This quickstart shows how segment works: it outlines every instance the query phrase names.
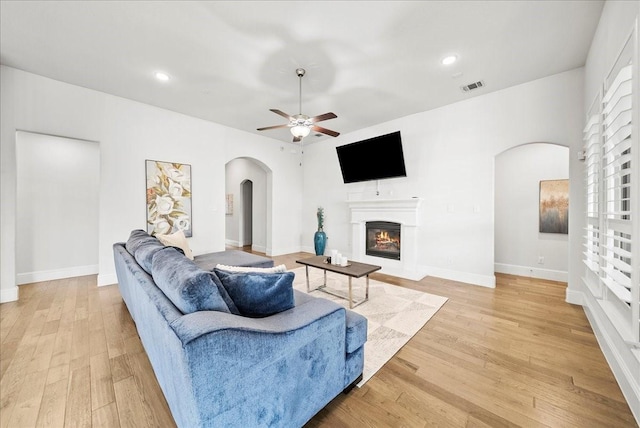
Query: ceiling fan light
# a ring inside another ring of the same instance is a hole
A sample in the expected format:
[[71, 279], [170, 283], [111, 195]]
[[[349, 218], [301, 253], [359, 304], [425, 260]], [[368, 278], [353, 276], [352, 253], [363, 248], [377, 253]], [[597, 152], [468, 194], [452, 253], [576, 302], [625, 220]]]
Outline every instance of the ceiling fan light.
[[306, 126], [302, 125], [297, 125], [290, 128], [291, 132], [293, 136], [299, 138], [303, 138], [309, 135], [310, 132], [310, 128]]

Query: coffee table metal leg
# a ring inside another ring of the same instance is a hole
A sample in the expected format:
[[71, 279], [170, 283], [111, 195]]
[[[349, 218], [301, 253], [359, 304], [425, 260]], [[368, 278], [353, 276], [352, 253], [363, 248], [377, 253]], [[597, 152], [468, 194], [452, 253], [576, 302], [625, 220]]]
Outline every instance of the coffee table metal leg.
[[364, 301], [368, 301], [369, 295], [369, 275], [366, 275], [366, 284], [365, 293], [365, 297]]
[[309, 273], [309, 265], [305, 266], [306, 274], [306, 279], [307, 293], [311, 292], [310, 291]]
[[327, 283], [327, 271], [325, 270], [323, 270], [324, 274], [324, 278], [323, 287], [326, 287]]
[[352, 309], [353, 309], [353, 305], [352, 286], [352, 278], [353, 277], [349, 276], [348, 283], [348, 294], [349, 308]]

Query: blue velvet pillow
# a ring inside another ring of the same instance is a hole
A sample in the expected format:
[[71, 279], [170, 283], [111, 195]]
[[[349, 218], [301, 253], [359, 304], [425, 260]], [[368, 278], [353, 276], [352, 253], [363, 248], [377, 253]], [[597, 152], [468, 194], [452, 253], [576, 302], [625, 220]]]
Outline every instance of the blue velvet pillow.
[[132, 231], [128, 240], [125, 245], [125, 247], [130, 254], [135, 257], [135, 253], [139, 246], [144, 243], [155, 242], [159, 242], [156, 238], [149, 235], [146, 231], [139, 229]]
[[264, 317], [284, 311], [294, 307], [293, 281], [295, 274], [291, 272], [277, 273], [237, 272], [230, 272], [214, 268], [214, 273], [218, 276], [241, 315], [251, 317]]
[[186, 314], [198, 311], [210, 310], [230, 313], [229, 309], [221, 295], [211, 273], [202, 270], [192, 261], [187, 258], [172, 247], [166, 247], [155, 252], [152, 258], [152, 276], [155, 283], [182, 313]]

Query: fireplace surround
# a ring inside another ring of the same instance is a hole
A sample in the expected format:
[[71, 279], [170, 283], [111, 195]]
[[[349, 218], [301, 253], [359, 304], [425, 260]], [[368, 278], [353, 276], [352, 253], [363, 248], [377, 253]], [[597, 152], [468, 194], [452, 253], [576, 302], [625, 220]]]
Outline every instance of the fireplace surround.
[[[419, 280], [426, 276], [426, 269], [418, 265], [418, 238], [421, 198], [410, 198], [408, 199], [388, 199], [352, 200], [346, 201], [350, 212], [351, 234], [351, 259], [366, 263], [380, 265], [383, 273], [413, 280]], [[366, 222], [388, 222], [400, 224], [400, 260], [368, 255], [366, 249]]]

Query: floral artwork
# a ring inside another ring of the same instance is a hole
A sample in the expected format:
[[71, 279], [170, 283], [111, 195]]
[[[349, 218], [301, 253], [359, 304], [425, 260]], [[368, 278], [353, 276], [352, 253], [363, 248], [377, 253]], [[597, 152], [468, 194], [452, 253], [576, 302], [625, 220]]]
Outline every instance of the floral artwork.
[[147, 215], [147, 232], [153, 235], [161, 235], [170, 234], [182, 229], [186, 237], [192, 237], [191, 192], [191, 165], [185, 164], [148, 160], [146, 160], [146, 193]]
[[569, 180], [563, 179], [561, 180], [556, 180], [540, 181], [540, 205], [539, 209], [540, 213], [539, 230], [540, 233], [553, 233], [568, 234], [568, 217], [569, 195]]

